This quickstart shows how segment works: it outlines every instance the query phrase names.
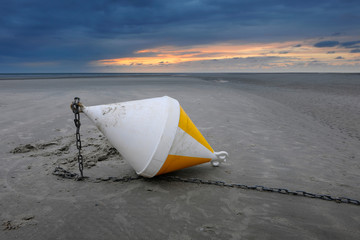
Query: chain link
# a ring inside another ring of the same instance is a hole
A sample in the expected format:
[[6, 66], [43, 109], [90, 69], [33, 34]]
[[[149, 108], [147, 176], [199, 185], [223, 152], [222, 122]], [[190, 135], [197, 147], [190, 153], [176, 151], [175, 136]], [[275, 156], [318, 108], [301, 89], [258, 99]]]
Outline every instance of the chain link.
[[75, 96], [74, 100], [71, 105], [71, 108], [74, 114], [74, 121], [76, 129], [76, 146], [78, 150], [78, 165], [80, 173], [80, 177], [78, 179], [80, 180], [84, 178], [83, 173], [83, 157], [81, 153], [81, 147], [82, 149], [81, 143], [80, 128], [81, 124], [80, 119], [80, 109], [81, 105], [80, 102], [80, 98], [76, 97]]
[[[333, 197], [329, 195], [317, 194], [311, 193], [304, 191], [292, 191], [284, 188], [280, 188], [268, 187], [260, 185], [250, 185], [231, 183], [227, 183], [223, 181], [205, 180], [197, 178], [183, 178], [175, 176], [159, 176], [152, 179], [154, 180], [163, 180], [171, 182], [194, 183], [194, 184], [213, 185], [223, 187], [244, 189], [247, 190], [253, 190], [263, 192], [269, 192], [290, 195], [295, 196], [299, 196], [337, 202], [338, 203], [344, 203], [356, 205], [360, 206], [360, 200], [351, 199], [346, 197]], [[78, 150], [78, 162], [79, 166], [80, 176], [76, 173], [72, 173], [60, 167], [61, 166], [56, 167], [52, 174], [63, 178], [77, 180], [77, 181], [86, 179], [83, 175], [83, 157], [81, 153], [81, 143], [80, 128], [81, 124], [80, 119], [80, 106], [81, 108], [80, 98], [75, 97], [71, 105], [71, 108], [75, 116], [74, 122], [76, 127], [76, 146]], [[86, 177], [87, 181], [97, 183], [104, 181], [105, 182], [128, 182], [141, 179], [149, 181], [153, 181], [150, 179], [139, 176], [133, 177], [126, 176], [124, 177], [110, 177], [91, 179]]]
[[314, 198], [329, 201], [333, 201], [339, 203], [344, 203], [356, 205], [360, 205], [360, 201], [353, 199], [345, 197], [333, 197], [329, 195], [317, 194], [311, 193], [304, 191], [293, 191], [283, 188], [279, 188], [267, 187], [259, 185], [250, 186], [243, 184], [227, 183], [222, 181], [204, 180], [196, 178], [182, 178], [175, 176], [161, 176], [159, 177], [169, 181], [176, 182], [182, 182], [202, 184], [210, 185], [214, 185], [224, 187], [238, 188], [242, 189], [259, 191], [264, 192], [270, 192], [283, 194], [297, 196], [301, 196], [310, 198]]
[[107, 177], [97, 178], [93, 179], [88, 177], [82, 177], [78, 175], [80, 174], [70, 172], [59, 166], [57, 166], [54, 170], [52, 174], [60, 177], [66, 179], [70, 179], [78, 181], [81, 180], [85, 180], [85, 178], [87, 182], [99, 183], [100, 182], [128, 182], [136, 180], [144, 179], [146, 179], [141, 176], [138, 175], [134, 177], [129, 176], [119, 177]]
[[[316, 194], [304, 191], [293, 191], [283, 188], [278, 188], [268, 187], [260, 185], [249, 185], [233, 183], [227, 183], [223, 181], [207, 180], [196, 178], [183, 178], [176, 176], [159, 176], [151, 179], [140, 176], [130, 177], [132, 176], [127, 176], [123, 177], [108, 177], [92, 179], [93, 178], [87, 178], [87, 181], [95, 183], [104, 182], [129, 182], [137, 180], [156, 181], [156, 180], [172, 182], [191, 183], [195, 184], [212, 185], [222, 187], [235, 188], [247, 190], [251, 190], [263, 192], [269, 192], [282, 194], [286, 195], [299, 196], [329, 201], [333, 201], [337, 203], [343, 203], [355, 205], [360, 206], [360, 201], [353, 199], [345, 197], [333, 197], [329, 195]], [[72, 173], [58, 166], [55, 169], [53, 173], [55, 175], [63, 178], [77, 180], [82, 180], [77, 173]]]

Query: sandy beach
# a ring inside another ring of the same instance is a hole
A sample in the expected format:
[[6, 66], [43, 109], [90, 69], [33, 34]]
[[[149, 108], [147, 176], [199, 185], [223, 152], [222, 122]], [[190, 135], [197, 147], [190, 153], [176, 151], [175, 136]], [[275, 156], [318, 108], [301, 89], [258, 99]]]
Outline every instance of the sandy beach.
[[[69, 106], [75, 96], [80, 97], [83, 104], [88, 106], [156, 97], [167, 95], [177, 99], [215, 151], [226, 150], [230, 156], [229, 161], [217, 168], [204, 164], [167, 174], [184, 178], [196, 178], [251, 185], [257, 185], [307, 191], [313, 193], [360, 200], [360, 74], [215, 74], [147, 74], [51, 76], [3, 76], [0, 80], [0, 133], [0, 218], [1, 222], [0, 239], [204, 239], [360, 239], [360, 206], [274, 193], [198, 184], [152, 180], [138, 180], [125, 183], [106, 181], [75, 181], [54, 176], [52, 172], [58, 165], [73, 172], [77, 172], [74, 118]], [[137, 176], [134, 171], [122, 156], [109, 145], [105, 138], [83, 114], [81, 132], [85, 164], [84, 173], [92, 179], [110, 177]]]

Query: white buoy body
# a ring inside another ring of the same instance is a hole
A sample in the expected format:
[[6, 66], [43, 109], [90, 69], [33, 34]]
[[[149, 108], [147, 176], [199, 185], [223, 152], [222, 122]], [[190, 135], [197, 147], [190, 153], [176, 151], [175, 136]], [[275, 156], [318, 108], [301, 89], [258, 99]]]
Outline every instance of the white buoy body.
[[212, 161], [215, 167], [228, 156], [226, 152], [215, 153], [202, 135], [189, 118], [176, 99], [165, 96], [163, 97], [132, 101], [110, 104], [86, 107], [82, 107], [82, 111], [90, 118], [102, 133], [106, 136], [109, 141], [123, 156], [139, 175], [146, 177], [151, 177], [206, 162]]

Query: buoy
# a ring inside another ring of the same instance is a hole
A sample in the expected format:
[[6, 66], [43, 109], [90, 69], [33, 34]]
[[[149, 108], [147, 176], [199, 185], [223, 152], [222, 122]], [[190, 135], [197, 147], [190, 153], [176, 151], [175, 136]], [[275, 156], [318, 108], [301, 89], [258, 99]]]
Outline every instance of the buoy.
[[225, 151], [215, 152], [182, 108], [177, 100], [167, 96], [162, 97], [94, 106], [81, 106], [82, 111], [97, 127], [117, 150], [122, 154], [126, 161], [130, 164], [137, 174], [146, 177], [152, 177], [207, 162], [211, 162], [213, 166], [218, 166], [221, 162], [225, 162], [229, 154]]

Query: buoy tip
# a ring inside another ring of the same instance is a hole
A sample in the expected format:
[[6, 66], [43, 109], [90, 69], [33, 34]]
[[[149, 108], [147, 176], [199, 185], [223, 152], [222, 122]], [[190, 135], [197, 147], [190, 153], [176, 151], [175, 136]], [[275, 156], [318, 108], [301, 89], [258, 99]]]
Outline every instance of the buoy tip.
[[214, 155], [217, 157], [213, 159], [211, 161], [212, 166], [217, 167], [222, 163], [226, 162], [229, 155], [226, 151], [221, 151], [219, 152], [214, 152]]

